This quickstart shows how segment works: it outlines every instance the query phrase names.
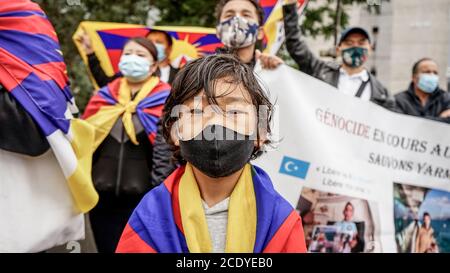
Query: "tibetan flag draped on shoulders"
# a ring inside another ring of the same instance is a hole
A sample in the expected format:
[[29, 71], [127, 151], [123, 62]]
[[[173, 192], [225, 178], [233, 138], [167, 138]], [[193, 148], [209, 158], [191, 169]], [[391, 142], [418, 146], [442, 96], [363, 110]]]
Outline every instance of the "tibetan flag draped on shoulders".
[[91, 99], [88, 104], [84, 113], [83, 118], [89, 123], [95, 127], [95, 149], [99, 146], [109, 133], [119, 117], [122, 117], [123, 124], [126, 132], [133, 143], [137, 145], [136, 135], [131, 115], [136, 114], [140, 121], [151, 143], [153, 144], [157, 131], [157, 124], [160, 118], [166, 100], [170, 92], [170, 85], [161, 81], [158, 77], [152, 77], [147, 81], [136, 95], [135, 98], [131, 98], [131, 91], [124, 77], [120, 77], [99, 90]]
[[[146, 37], [152, 31], [156, 30], [165, 31], [171, 36], [173, 41], [172, 52], [169, 58], [173, 67], [181, 67], [188, 61], [202, 56], [215, 53], [216, 48], [223, 46], [217, 37], [213, 28], [174, 26], [161, 26], [149, 28], [143, 25], [137, 25], [121, 23], [103, 22], [86, 21], [79, 24], [77, 31], [73, 34], [73, 39], [82, 57], [85, 64], [88, 65], [86, 55], [77, 39], [83, 32], [87, 34], [92, 42], [93, 49], [100, 62], [102, 68], [108, 76], [112, 76], [119, 72], [118, 65], [123, 47], [127, 40], [135, 36]], [[96, 86], [95, 80], [91, 76], [91, 79]]]
[[98, 200], [98, 196], [94, 188], [91, 177], [91, 165], [93, 149], [94, 132], [92, 126], [81, 120], [73, 118], [72, 114], [76, 109], [69, 86], [66, 68], [55, 31], [45, 14], [36, 3], [26, 0], [18, 0], [14, 1], [2, 1], [0, 8], [0, 83], [31, 116], [46, 137], [67, 181], [75, 203], [75, 208], [81, 212], [87, 212], [95, 206]]
[[[188, 164], [180, 167], [169, 176], [164, 183], [155, 188], [146, 195], [133, 213], [122, 235], [116, 251], [120, 253], [132, 252], [163, 253], [205, 253], [212, 252], [212, 245], [201, 201], [200, 193], [192, 171], [192, 167]], [[306, 248], [300, 216], [284, 198], [276, 192], [268, 175], [260, 168], [247, 164], [244, 169], [230, 197], [225, 252], [230, 253], [249, 253], [306, 252]]]

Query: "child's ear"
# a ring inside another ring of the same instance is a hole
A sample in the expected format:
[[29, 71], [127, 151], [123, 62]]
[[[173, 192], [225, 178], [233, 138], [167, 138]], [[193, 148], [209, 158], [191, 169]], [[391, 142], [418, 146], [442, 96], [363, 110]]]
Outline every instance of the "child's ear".
[[180, 143], [180, 138], [178, 132], [176, 128], [177, 124], [175, 124], [172, 126], [171, 133], [171, 140], [173, 141], [174, 145], [178, 147]]
[[256, 140], [258, 139], [254, 140], [254, 143], [255, 147], [259, 149], [260, 148], [264, 145], [265, 140], [263, 139]]

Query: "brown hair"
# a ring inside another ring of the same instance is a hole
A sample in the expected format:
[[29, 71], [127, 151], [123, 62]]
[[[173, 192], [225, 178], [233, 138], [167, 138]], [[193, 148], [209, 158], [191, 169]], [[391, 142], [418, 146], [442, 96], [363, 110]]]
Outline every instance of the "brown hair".
[[173, 45], [173, 41], [171, 36], [168, 32], [160, 30], [154, 29], [152, 29], [147, 35], [147, 40], [151, 34], [154, 34], [159, 33], [164, 35], [169, 47], [172, 47]]
[[[133, 37], [126, 41], [125, 45], [124, 43], [124, 48], [128, 43], [133, 42], [134, 42], [142, 46], [151, 54], [153, 58], [155, 63], [157, 62], [157, 55], [158, 57], [156, 46], [149, 40], [143, 37]], [[160, 75], [160, 73], [159, 68], [155, 71], [154, 75], [159, 77]]]
[[[260, 5], [258, 1], [254, 0], [248, 0], [255, 8], [257, 12], [259, 26], [262, 26], [264, 21], [265, 15], [265, 13], [263, 9]], [[223, 9], [227, 3], [232, 1], [234, 0], [220, 0], [218, 4], [216, 5], [215, 12], [218, 24], [219, 22], [220, 24], [220, 18], [223, 11]]]

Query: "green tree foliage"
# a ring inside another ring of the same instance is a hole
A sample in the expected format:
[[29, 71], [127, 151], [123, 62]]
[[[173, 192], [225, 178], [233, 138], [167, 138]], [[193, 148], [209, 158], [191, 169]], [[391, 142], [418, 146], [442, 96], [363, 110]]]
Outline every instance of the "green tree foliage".
[[157, 8], [161, 11], [161, 21], [157, 24], [164, 25], [191, 26], [197, 26], [214, 27], [216, 23], [215, 12], [215, 7], [219, 0], [151, 0], [151, 5]]

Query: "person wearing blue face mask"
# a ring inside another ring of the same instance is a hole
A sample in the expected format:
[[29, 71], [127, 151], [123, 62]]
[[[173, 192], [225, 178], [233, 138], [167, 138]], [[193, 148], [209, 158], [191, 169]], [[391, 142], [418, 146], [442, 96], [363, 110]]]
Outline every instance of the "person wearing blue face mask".
[[92, 162], [92, 178], [95, 187], [100, 197], [98, 204], [89, 214], [92, 229], [99, 252], [113, 252], [128, 218], [140, 200], [153, 186], [151, 182], [151, 173], [153, 169], [153, 157], [158, 126], [163, 106], [171, 90], [170, 85], [160, 80], [157, 59], [157, 49], [151, 41], [142, 37], [134, 37], [125, 43], [119, 63], [119, 69], [122, 75], [97, 91], [90, 100], [82, 117], [95, 128], [95, 151]]
[[[145, 37], [155, 45], [157, 53], [156, 61], [157, 60], [161, 81], [171, 84], [179, 70], [179, 69], [172, 66], [170, 62], [170, 57], [172, 50], [173, 42], [172, 38], [167, 32], [154, 29]], [[153, 147], [153, 161], [152, 166], [155, 166], [152, 170], [151, 177], [153, 185], [158, 185], [178, 166], [171, 160], [172, 156], [172, 153], [169, 145], [165, 143], [164, 137], [162, 135], [162, 129], [161, 124], [158, 124], [158, 130]], [[80, 42], [88, 56], [89, 69], [97, 84], [101, 87], [106, 85], [122, 75], [120, 71], [116, 74], [108, 77], [102, 68], [98, 59], [93, 49], [92, 42], [87, 34], [84, 34], [79, 37]]]
[[422, 58], [413, 65], [412, 74], [412, 81], [406, 91], [399, 93], [395, 96], [398, 109], [404, 114], [422, 117], [443, 122], [450, 123], [450, 97], [449, 93], [439, 88], [439, 75], [438, 66], [436, 62], [430, 58]]
[[160, 77], [162, 81], [166, 82], [170, 84], [172, 83], [179, 69], [172, 66], [169, 58], [172, 52], [172, 47], [173, 43], [172, 38], [167, 32], [159, 30], [153, 30], [147, 35], [147, 39], [148, 39], [154, 43], [157, 49], [158, 55], [157, 60], [158, 58], [158, 64], [161, 75]]
[[[146, 38], [152, 42], [153, 42], [157, 50], [157, 59], [161, 80], [170, 84], [171, 84], [174, 78], [179, 69], [172, 66], [169, 58], [171, 54], [173, 42], [171, 36], [167, 32], [159, 30], [151, 30]], [[89, 69], [98, 86], [102, 87], [114, 80], [123, 75], [119, 72], [109, 77], [102, 68], [99, 60], [94, 51], [92, 42], [87, 34], [84, 33], [76, 38], [81, 44], [88, 58], [88, 63]]]
[[287, 49], [290, 55], [297, 63], [301, 71], [327, 83], [335, 87], [341, 92], [347, 95], [358, 97], [366, 101], [371, 101], [388, 109], [396, 111], [394, 99], [387, 90], [364, 66], [372, 51], [370, 37], [365, 29], [358, 27], [351, 27], [343, 31], [337, 45], [336, 50], [337, 56], [342, 57], [342, 63], [330, 62], [325, 62], [314, 55], [302, 38], [300, 28], [298, 24], [297, 0], [286, 0], [283, 6], [284, 24]]

